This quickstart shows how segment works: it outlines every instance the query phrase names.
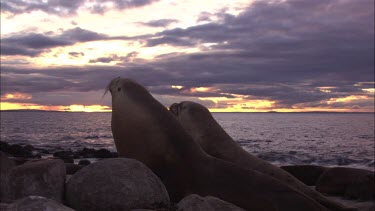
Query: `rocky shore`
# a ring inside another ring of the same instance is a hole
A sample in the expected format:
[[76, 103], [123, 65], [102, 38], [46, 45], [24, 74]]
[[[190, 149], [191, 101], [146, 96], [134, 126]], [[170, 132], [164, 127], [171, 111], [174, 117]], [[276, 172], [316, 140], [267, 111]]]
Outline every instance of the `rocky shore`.
[[[142, 163], [134, 159], [118, 158], [117, 154], [104, 149], [92, 149], [84, 148], [78, 151], [58, 151], [50, 152], [30, 146], [11, 145], [1, 141], [0, 163], [1, 173], [0, 210], [79, 210], [158, 210], [205, 211], [244, 210], [239, 207], [215, 197], [209, 196], [189, 195], [177, 203], [172, 203], [165, 187], [158, 177]], [[304, 183], [333, 199], [352, 207], [365, 211], [375, 210], [374, 201], [374, 172], [361, 169], [338, 167], [327, 167], [306, 165], [304, 166], [286, 166], [282, 167]]]

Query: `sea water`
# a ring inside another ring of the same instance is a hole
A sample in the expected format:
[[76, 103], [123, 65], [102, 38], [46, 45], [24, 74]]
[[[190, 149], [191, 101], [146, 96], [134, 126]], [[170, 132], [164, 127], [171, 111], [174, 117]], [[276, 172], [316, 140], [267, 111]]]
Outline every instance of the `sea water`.
[[[215, 113], [214, 117], [233, 139], [249, 152], [263, 159], [278, 165], [311, 164], [329, 166], [348, 166], [374, 170], [375, 145], [374, 132], [374, 113]], [[31, 145], [53, 151], [69, 149], [74, 151], [84, 147], [91, 148], [105, 148], [116, 152], [110, 126], [111, 113], [81, 113], [59, 112], [19, 112], [1, 112], [1, 140], [13, 144]]]

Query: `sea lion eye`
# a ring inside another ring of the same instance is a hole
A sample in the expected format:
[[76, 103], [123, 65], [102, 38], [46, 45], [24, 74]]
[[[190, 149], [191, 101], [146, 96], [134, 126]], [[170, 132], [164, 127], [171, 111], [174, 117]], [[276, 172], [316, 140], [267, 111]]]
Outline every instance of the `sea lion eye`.
[[116, 90], [121, 91], [121, 88], [120, 87]]

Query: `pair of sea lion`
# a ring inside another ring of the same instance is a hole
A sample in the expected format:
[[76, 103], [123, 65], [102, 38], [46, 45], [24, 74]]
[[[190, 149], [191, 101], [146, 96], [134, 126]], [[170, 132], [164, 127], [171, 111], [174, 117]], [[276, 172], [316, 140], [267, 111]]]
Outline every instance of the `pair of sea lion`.
[[[111, 127], [117, 150], [120, 156], [134, 158], [144, 163], [160, 178], [165, 185], [172, 201], [176, 202], [190, 194], [198, 194], [204, 196], [210, 195], [235, 204], [247, 210], [326, 210], [330, 209], [345, 210], [340, 205], [336, 205], [332, 208], [323, 203], [317, 201], [301, 191], [290, 186], [288, 182], [283, 182], [260, 171], [269, 168], [267, 164], [256, 164], [257, 170], [253, 170], [254, 166], [242, 168], [229, 159], [215, 157], [216, 153], [205, 152], [207, 146], [200, 146], [196, 133], [181, 124], [183, 111], [182, 106], [176, 104], [170, 108], [172, 113], [161, 104], [141, 85], [130, 79], [116, 78], [107, 86], [112, 96], [112, 114]], [[276, 168], [275, 174], [281, 170]]]

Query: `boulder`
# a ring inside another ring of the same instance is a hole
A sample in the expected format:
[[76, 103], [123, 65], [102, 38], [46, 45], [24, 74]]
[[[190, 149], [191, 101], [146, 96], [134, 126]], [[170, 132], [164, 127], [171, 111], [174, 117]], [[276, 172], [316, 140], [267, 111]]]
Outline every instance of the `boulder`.
[[312, 165], [294, 165], [292, 166], [281, 166], [281, 168], [289, 173], [305, 184], [309, 186], [315, 186], [317, 181], [319, 178], [327, 169], [328, 168], [320, 166]]
[[1, 151], [0, 152], [0, 170], [1, 174], [3, 174], [8, 173], [14, 166], [15, 168], [15, 162], [13, 160], [9, 159], [7, 154]]
[[181, 211], [245, 211], [245, 210], [239, 207], [228, 202], [222, 200], [218, 198], [211, 196], [202, 197], [198, 195], [194, 194], [192, 194], [182, 199], [177, 205], [178, 210]]
[[18, 200], [13, 203], [6, 206], [5, 210], [14, 211], [12, 210], [21, 211], [70, 211], [74, 211], [74, 210], [56, 201], [39, 196], [29, 196]]
[[81, 160], [77, 163], [80, 165], [84, 165], [85, 166], [90, 164], [91, 162], [88, 160], [87, 160], [83, 159], [85, 160]]
[[83, 149], [77, 152], [77, 154], [85, 158], [89, 158], [94, 157], [94, 152], [95, 154], [96, 150], [91, 148], [83, 148]]
[[21, 165], [29, 161], [30, 160], [32, 159], [17, 157], [13, 157], [15, 158], [9, 158], [13, 161], [14, 161], [16, 166]]
[[375, 188], [374, 181], [374, 172], [362, 169], [338, 167], [328, 169], [325, 173], [323, 173], [317, 182], [316, 186], [316, 190], [322, 193], [328, 194], [345, 196], [346, 198], [351, 199], [371, 200], [375, 198], [374, 192]]
[[0, 151], [0, 202], [2, 202], [7, 201], [8, 197], [8, 176], [11, 169], [15, 167], [15, 162], [8, 158], [8, 157], [6, 153]]
[[105, 149], [101, 149], [97, 150], [94, 154], [94, 157], [99, 158], [112, 158], [113, 156], [113, 155], [109, 150]]
[[53, 156], [59, 158], [63, 160], [73, 160], [74, 156], [74, 153], [71, 151], [58, 151], [54, 153]]
[[3, 211], [8, 211], [9, 209], [8, 208], [8, 204], [6, 203], [0, 203], [0, 210]]
[[62, 201], [63, 197], [66, 172], [64, 163], [61, 160], [55, 159], [53, 160], [41, 160], [33, 162], [28, 162], [22, 165], [14, 167], [10, 172], [8, 181], [9, 195], [10, 199], [17, 199], [32, 195], [42, 196], [59, 201]]
[[76, 173], [76, 172], [82, 168], [83, 168], [83, 166], [75, 164], [69, 163], [65, 163], [66, 173], [68, 175], [72, 175]]
[[342, 198], [344, 197], [336, 196], [325, 196], [329, 199], [345, 206], [348, 207], [356, 209], [358, 211], [374, 211], [375, 209], [375, 202], [374, 200], [368, 201], [350, 200]]
[[32, 158], [36, 157], [32, 152], [32, 151], [17, 144], [10, 145], [8, 144], [4, 149], [2, 147], [2, 151], [3, 151], [15, 157]]
[[71, 177], [67, 183], [65, 196], [67, 204], [71, 207], [80, 211], [88, 210], [92, 211], [107, 210], [127, 210], [143, 208], [152, 209], [161, 207], [165, 207], [169, 205], [169, 197], [166, 188], [156, 175], [142, 163], [134, 159], [120, 158], [105, 159], [89, 165], [83, 168]]

